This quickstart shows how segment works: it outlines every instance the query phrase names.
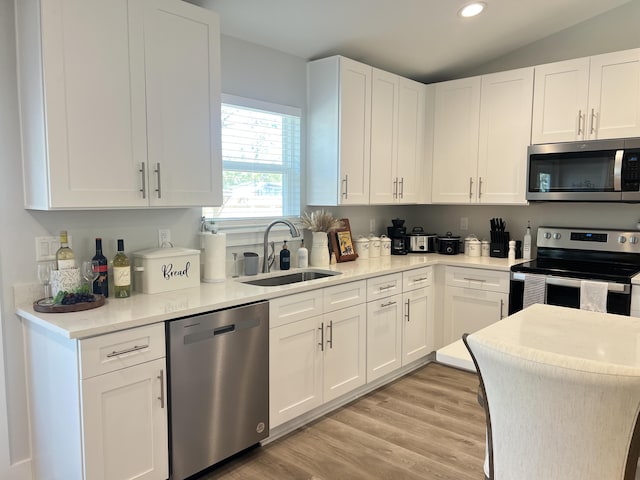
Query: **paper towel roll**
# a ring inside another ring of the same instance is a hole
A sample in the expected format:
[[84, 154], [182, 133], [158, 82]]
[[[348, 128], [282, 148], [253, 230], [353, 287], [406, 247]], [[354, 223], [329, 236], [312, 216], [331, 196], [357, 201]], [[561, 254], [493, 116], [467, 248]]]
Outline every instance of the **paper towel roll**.
[[226, 280], [226, 237], [225, 233], [201, 233], [201, 244], [204, 269], [203, 282], [221, 282]]

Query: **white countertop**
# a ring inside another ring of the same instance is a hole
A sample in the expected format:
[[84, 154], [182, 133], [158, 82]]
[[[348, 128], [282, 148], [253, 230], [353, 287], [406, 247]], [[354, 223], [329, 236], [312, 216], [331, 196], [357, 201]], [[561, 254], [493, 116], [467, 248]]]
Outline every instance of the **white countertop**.
[[[105, 305], [95, 309], [78, 312], [50, 314], [35, 312], [32, 305], [18, 305], [16, 311], [17, 315], [68, 338], [82, 338], [154, 323], [257, 301], [264, 300], [367, 278], [437, 264], [508, 271], [511, 265], [523, 261], [510, 262], [505, 258], [482, 257], [470, 257], [463, 255], [411, 254], [404, 256], [394, 256], [340, 263], [330, 266], [330, 270], [338, 271], [342, 274], [315, 280], [280, 286], [264, 287], [245, 284], [239, 281], [260, 277], [243, 277], [218, 283], [202, 283], [197, 287], [150, 295], [135, 292], [129, 299], [108, 298]], [[299, 269], [293, 269], [287, 272], [275, 271], [272, 275], [294, 272]]]
[[532, 359], [543, 357], [545, 361], [567, 366], [574, 360], [582, 366], [589, 365], [595, 368], [615, 368], [615, 373], [640, 374], [640, 319], [626, 316], [595, 312], [541, 304], [535, 304], [470, 335], [505, 352]]

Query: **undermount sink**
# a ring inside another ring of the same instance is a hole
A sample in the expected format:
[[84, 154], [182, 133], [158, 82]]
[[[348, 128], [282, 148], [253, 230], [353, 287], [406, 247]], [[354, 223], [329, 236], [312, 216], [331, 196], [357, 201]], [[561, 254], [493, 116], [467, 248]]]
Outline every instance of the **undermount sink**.
[[324, 278], [341, 274], [341, 272], [338, 272], [326, 270], [306, 270], [304, 271], [270, 276], [249, 280], [240, 281], [242, 283], [259, 286], [278, 286], [307, 281]]

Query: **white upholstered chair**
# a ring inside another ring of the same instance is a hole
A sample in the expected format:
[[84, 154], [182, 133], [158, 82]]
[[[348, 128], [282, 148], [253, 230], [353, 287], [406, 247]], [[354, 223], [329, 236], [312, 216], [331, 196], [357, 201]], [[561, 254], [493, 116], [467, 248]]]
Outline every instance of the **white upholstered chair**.
[[640, 430], [638, 419], [640, 408], [640, 376], [638, 370], [559, 355], [478, 338], [471, 334], [463, 337], [478, 371], [487, 420], [488, 474], [491, 480], [635, 480], [640, 448]]

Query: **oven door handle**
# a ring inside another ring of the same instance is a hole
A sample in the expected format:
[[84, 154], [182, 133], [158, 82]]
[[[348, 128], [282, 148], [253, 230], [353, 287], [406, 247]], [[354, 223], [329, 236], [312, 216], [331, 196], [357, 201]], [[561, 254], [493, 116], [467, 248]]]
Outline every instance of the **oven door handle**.
[[[579, 279], [564, 277], [560, 277], [547, 275], [545, 277], [545, 281], [547, 285], [561, 286], [575, 288], [580, 288], [581, 284], [581, 280]], [[616, 283], [608, 282], [608, 291], [611, 292], [625, 294], [630, 294], [631, 290], [631, 285], [627, 284]], [[519, 281], [524, 281], [526, 274], [519, 272], [512, 272], [512, 280]]]

